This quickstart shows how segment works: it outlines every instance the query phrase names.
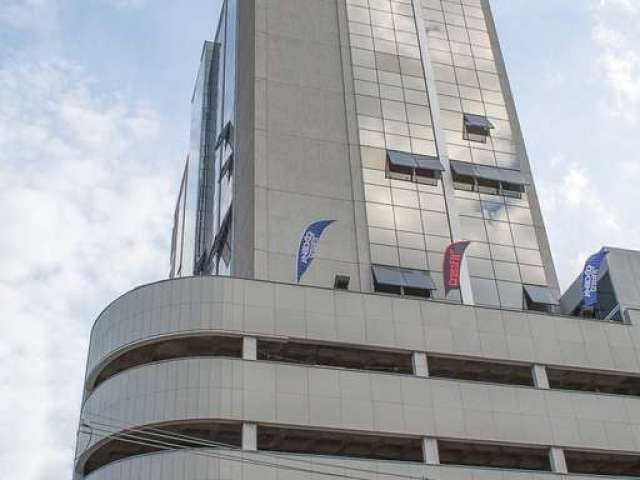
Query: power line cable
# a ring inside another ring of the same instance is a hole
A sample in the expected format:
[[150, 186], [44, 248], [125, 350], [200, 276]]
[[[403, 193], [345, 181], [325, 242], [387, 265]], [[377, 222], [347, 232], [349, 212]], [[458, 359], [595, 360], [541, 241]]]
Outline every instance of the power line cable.
[[[197, 446], [216, 449], [230, 449], [241, 452], [242, 451], [238, 446], [219, 442], [211, 441], [187, 435], [172, 432], [152, 427], [132, 428], [124, 426], [98, 422], [93, 420], [97, 427], [87, 426], [104, 432], [103, 438], [110, 436], [125, 441], [129, 437], [134, 438], [138, 443], [142, 442], [146, 446], [160, 448], [167, 447], [184, 450], [188, 450]], [[299, 462], [332, 468], [341, 468], [355, 472], [380, 475], [385, 473], [375, 470], [324, 463], [305, 459], [287, 458], [287, 461]], [[279, 459], [283, 459], [282, 455], [262, 451], [252, 451], [251, 454], [266, 457], [271, 457]], [[429, 480], [425, 477], [400, 474], [393, 474], [394, 477], [409, 480]], [[185, 443], [185, 441], [193, 445], [173, 444], [166, 441], [153, 439], [148, 436], [150, 431], [157, 437]], [[244, 461], [238, 457], [216, 452], [215, 456], [235, 461]], [[251, 463], [278, 468], [284, 467], [279, 464], [252, 460]], [[316, 470], [301, 469], [306, 472], [322, 474], [331, 472], [320, 472]], [[143, 437], [135, 436], [127, 432], [132, 432], [147, 435]], [[93, 416], [107, 418], [101, 415], [89, 414]], [[342, 475], [342, 478], [357, 478]], [[295, 469], [299, 467], [287, 467], [287, 469]]]
[[[133, 428], [126, 425], [111, 417], [88, 412], [84, 414], [114, 422], [114, 424], [102, 424], [103, 426], [112, 427], [116, 426], [121, 429], [145, 433], [150, 432], [157, 432], [161, 436], [165, 436], [173, 440], [187, 440], [193, 443], [212, 448], [225, 448], [235, 450], [243, 450], [237, 445], [214, 441], [170, 431], [155, 427], [141, 427]], [[360, 473], [375, 474], [381, 473], [376, 470], [354, 467], [344, 466], [345, 469]], [[257, 450], [252, 453], [266, 457], [281, 459], [283, 455], [264, 451]], [[407, 480], [429, 480], [423, 476], [418, 477], [411, 475], [397, 474], [395, 477]], [[313, 463], [331, 468], [335, 468], [335, 464], [314, 461]], [[309, 460], [299, 459], [291, 459], [294, 461], [306, 463], [310, 463]], [[95, 423], [99, 423], [94, 420]]]
[[[156, 441], [149, 441], [145, 437], [141, 437], [126, 433], [119, 433], [114, 430], [93, 427], [93, 431], [103, 432], [102, 438], [115, 438], [124, 442], [141, 446], [155, 448], [161, 451], [183, 451], [189, 454], [197, 456], [202, 456], [219, 460], [224, 460], [291, 471], [306, 473], [350, 480], [370, 480], [363, 477], [358, 477], [350, 475], [328, 472], [315, 469], [308, 469], [286, 465], [278, 464], [225, 454], [218, 452], [207, 452], [198, 450], [194, 450], [194, 447], [187, 447], [166, 442]], [[331, 468], [342, 468], [344, 467], [335, 465]], [[381, 472], [374, 472], [377, 474], [385, 474]], [[425, 477], [420, 477], [421, 480]]]

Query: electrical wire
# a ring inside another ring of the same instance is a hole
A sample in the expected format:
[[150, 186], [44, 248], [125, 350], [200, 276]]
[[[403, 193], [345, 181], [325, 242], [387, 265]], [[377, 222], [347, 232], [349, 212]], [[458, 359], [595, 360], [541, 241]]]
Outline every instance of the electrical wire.
[[[160, 428], [147, 426], [132, 429], [121, 423], [117, 426], [120, 428], [143, 433], [152, 432], [158, 432], [159, 436], [175, 440], [187, 440], [193, 443], [215, 448], [223, 448], [235, 450], [243, 450], [237, 445], [229, 444], [201, 438], [164, 430]], [[295, 461], [316, 465], [320, 465], [333, 468], [335, 464], [324, 463], [308, 459], [295, 459]], [[342, 466], [342, 468], [364, 473], [381, 473], [374, 470], [346, 466]], [[252, 453], [264, 456], [280, 459], [281, 455], [264, 451], [256, 451]], [[397, 477], [409, 480], [423, 480], [426, 478], [399, 474]], [[99, 417], [116, 422], [117, 420], [107, 416], [88, 413], [88, 415]], [[105, 426], [112, 427], [115, 425], [109, 424]]]
[[[127, 443], [154, 448], [163, 451], [182, 451], [192, 455], [236, 462], [253, 465], [312, 474], [350, 480], [369, 480], [367, 478], [312, 469], [308, 469], [256, 460], [248, 458], [235, 456], [218, 452], [207, 452], [199, 450], [194, 450], [193, 446], [187, 447], [162, 441], [150, 441], [146, 438], [126, 433], [120, 433], [116, 430], [112, 430], [93, 427], [93, 431], [103, 432], [102, 438], [114, 438]], [[344, 468], [334, 464], [333, 468]], [[423, 480], [423, 477], [413, 477], [418, 479]], [[384, 474], [380, 472], [373, 472], [377, 474]]]
[[[112, 428], [92, 427], [96, 430], [105, 433], [101, 438], [117, 438], [124, 441], [136, 440], [128, 443], [136, 443], [145, 446], [154, 447], [164, 451], [167, 447], [189, 451], [196, 446], [211, 448], [212, 445], [195, 437], [189, 442], [193, 444], [188, 446], [160, 441], [146, 437], [137, 436], [127, 433], [130, 431], [136, 431], [147, 433], [144, 429], [130, 429], [126, 432]], [[329, 468], [339, 468], [371, 474], [382, 475], [386, 473], [373, 470], [356, 468], [338, 464], [330, 464], [304, 459], [287, 458], [286, 461], [302, 461], [311, 465], [318, 466], [325, 466]], [[414, 480], [428, 480], [424, 477], [409, 476], [401, 474], [388, 474], [398, 478], [402, 478]], [[267, 462], [253, 461], [249, 463], [277, 468], [282, 468], [282, 465]], [[218, 453], [214, 456], [234, 461], [244, 461], [237, 457]], [[301, 469], [308, 473], [325, 474], [329, 472], [322, 472], [317, 470]], [[251, 455], [264, 455], [265, 452], [252, 451]], [[270, 454], [270, 456], [280, 459], [285, 458], [281, 455]], [[243, 451], [236, 446], [232, 446], [235, 451]], [[228, 448], [218, 445], [214, 445], [213, 448]], [[360, 477], [341, 476], [345, 478], [354, 478], [358, 479]], [[185, 442], [184, 438], [178, 438], [178, 441]], [[300, 469], [296, 467], [287, 467], [287, 469]], [[171, 437], [171, 435], [162, 435], [165, 437]]]
[[[149, 442], [150, 438], [148, 436], [150, 432], [156, 437], [162, 438], [179, 442], [187, 442], [200, 447], [219, 449], [222, 448], [231, 450], [242, 451], [241, 448], [236, 445], [213, 441], [161, 429], [156, 427], [149, 427], [131, 428], [119, 422], [115, 419], [101, 415], [85, 412], [85, 416], [105, 419], [116, 423], [102, 423], [92, 419], [93, 423], [105, 431], [122, 435], [123, 431], [147, 435], [142, 440]], [[384, 474], [375, 470], [353, 467], [345, 465], [324, 463], [308, 459], [294, 458], [287, 458], [288, 461], [301, 462], [311, 465], [332, 468], [342, 468], [354, 472], [370, 474]], [[282, 459], [282, 455], [261, 451], [253, 451], [252, 455]], [[415, 476], [400, 474], [393, 474], [394, 477], [409, 480], [428, 480], [425, 476]], [[194, 448], [193, 446], [177, 445], [169, 445], [171, 446], [184, 449]], [[162, 442], [154, 440], [150, 443], [157, 443], [162, 444]], [[278, 464], [268, 464], [277, 468]], [[231, 458], [237, 461], [237, 456]]]

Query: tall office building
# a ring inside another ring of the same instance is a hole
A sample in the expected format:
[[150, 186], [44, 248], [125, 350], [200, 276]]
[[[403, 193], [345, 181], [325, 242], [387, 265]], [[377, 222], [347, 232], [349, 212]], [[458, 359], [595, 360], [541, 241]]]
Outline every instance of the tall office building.
[[[559, 288], [488, 0], [225, 0], [214, 40], [204, 45], [192, 101], [191, 143], [176, 205], [169, 280], [138, 288], [113, 302], [98, 318], [92, 332], [76, 458], [76, 477], [95, 480], [344, 478], [349, 479], [550, 479], [558, 475], [640, 475], [640, 340], [638, 302], [624, 298], [625, 321], [611, 323], [559, 315]], [[461, 266], [460, 289], [446, 292], [443, 279], [444, 251], [452, 242], [471, 241]]]

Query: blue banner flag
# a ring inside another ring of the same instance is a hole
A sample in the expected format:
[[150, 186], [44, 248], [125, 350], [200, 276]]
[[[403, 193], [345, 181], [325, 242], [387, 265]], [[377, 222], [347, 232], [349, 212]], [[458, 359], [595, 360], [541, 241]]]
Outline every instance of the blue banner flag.
[[321, 236], [326, 228], [336, 220], [321, 220], [313, 223], [306, 227], [301, 237], [297, 257], [297, 282], [299, 283], [302, 277], [309, 267], [317, 251], [320, 239]]
[[598, 302], [598, 278], [601, 265], [605, 257], [608, 252], [604, 248], [597, 253], [589, 257], [585, 264], [582, 279], [584, 306], [595, 306]]

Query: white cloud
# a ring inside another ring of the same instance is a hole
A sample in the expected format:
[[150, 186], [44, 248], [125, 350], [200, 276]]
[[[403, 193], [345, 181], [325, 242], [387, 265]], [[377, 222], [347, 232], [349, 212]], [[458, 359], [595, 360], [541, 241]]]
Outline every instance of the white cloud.
[[51, 29], [54, 25], [52, 21], [56, 14], [57, 10], [57, 0], [3, 0], [0, 3], [0, 24], [13, 29], [34, 31]]
[[144, 7], [148, 4], [148, 0], [102, 0], [118, 8], [125, 9], [135, 9]]
[[0, 339], [0, 365], [0, 417], [4, 419], [0, 439], [0, 477], [30, 480], [69, 479], [89, 328], [99, 309], [120, 292], [139, 283], [164, 277], [167, 270], [170, 215], [174, 197], [173, 159], [157, 157], [161, 120], [153, 108], [114, 93], [108, 94], [78, 66], [63, 61], [33, 62], [18, 53], [4, 55], [0, 68], [0, 239]]
[[640, 41], [640, 3], [635, 0], [598, 0], [594, 2], [593, 13], [593, 37], [600, 50], [598, 60], [598, 65], [601, 70], [601, 77], [605, 81], [608, 94], [603, 103], [604, 109], [609, 115], [632, 121], [638, 120], [638, 108], [640, 104], [640, 52], [638, 48]]
[[[559, 274], [561, 286], [566, 287], [575, 278], [588, 255], [596, 251], [603, 245], [637, 248], [640, 243], [640, 230], [635, 219], [635, 204], [627, 204], [628, 199], [633, 197], [635, 190], [633, 176], [619, 178], [614, 191], [608, 178], [599, 177], [595, 178], [588, 168], [559, 154], [548, 162], [549, 167], [537, 175], [538, 191], [549, 236], [554, 249], [554, 257]], [[630, 173], [639, 170], [637, 166], [631, 164], [623, 168]]]

